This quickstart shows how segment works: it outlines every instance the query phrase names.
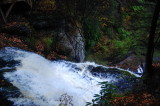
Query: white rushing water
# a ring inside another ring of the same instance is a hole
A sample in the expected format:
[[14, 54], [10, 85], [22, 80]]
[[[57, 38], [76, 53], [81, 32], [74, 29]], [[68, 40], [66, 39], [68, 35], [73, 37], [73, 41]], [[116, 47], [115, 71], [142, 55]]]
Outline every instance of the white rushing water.
[[[5, 78], [9, 80], [12, 84], [18, 88], [22, 94], [23, 95], [17, 98], [9, 98], [9, 100], [13, 101], [16, 106], [18, 105], [29, 106], [59, 106], [60, 103], [66, 103], [67, 105], [68, 106], [72, 105], [77, 106], [85, 106], [86, 102], [91, 102], [93, 98], [94, 94], [98, 94], [100, 90], [100, 85], [99, 87], [98, 82], [109, 81], [116, 81], [116, 79], [109, 77], [105, 78], [105, 79], [93, 76], [92, 75], [88, 70], [88, 66], [91, 65], [96, 67], [97, 65], [94, 63], [87, 62], [85, 63], [74, 63], [63, 61], [50, 61], [41, 56], [38, 55], [33, 53], [24, 51], [17, 49], [17, 50], [13, 48], [6, 48], [5, 53], [4, 59], [12, 59], [20, 61], [20, 65], [16, 66], [16, 71], [12, 72], [6, 72], [4, 75]], [[0, 54], [2, 58], [2, 56], [4, 54]]]

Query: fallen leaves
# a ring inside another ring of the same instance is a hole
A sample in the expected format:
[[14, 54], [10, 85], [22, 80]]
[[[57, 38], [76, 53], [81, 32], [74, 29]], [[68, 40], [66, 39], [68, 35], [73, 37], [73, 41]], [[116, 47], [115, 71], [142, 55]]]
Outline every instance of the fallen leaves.
[[36, 41], [35, 43], [35, 47], [37, 51], [41, 52], [44, 51], [45, 48], [43, 43], [39, 41]]
[[17, 47], [21, 48], [28, 49], [27, 45], [23, 42], [23, 40], [16, 36], [10, 36], [4, 33], [0, 33], [0, 40], [1, 38], [0, 43], [0, 47], [4, 47], [8, 46], [13, 47]]
[[113, 105], [116, 106], [121, 106], [119, 105], [124, 106], [151, 106], [149, 105], [156, 106], [160, 106], [160, 99], [158, 99], [151, 94], [146, 92], [142, 92], [144, 93], [134, 94], [132, 94], [128, 96], [120, 97], [115, 98], [112, 102]]

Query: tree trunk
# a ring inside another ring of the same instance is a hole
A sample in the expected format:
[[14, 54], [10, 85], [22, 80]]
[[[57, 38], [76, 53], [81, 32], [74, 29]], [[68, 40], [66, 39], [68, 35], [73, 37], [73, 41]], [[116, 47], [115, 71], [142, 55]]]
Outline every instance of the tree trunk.
[[151, 25], [149, 39], [148, 43], [148, 47], [146, 57], [146, 62], [145, 71], [146, 77], [152, 77], [154, 73], [154, 70], [152, 70], [152, 62], [154, 50], [154, 43], [155, 33], [157, 25], [158, 17], [159, 17], [160, 7], [160, 0], [157, 0], [157, 2], [154, 12]]

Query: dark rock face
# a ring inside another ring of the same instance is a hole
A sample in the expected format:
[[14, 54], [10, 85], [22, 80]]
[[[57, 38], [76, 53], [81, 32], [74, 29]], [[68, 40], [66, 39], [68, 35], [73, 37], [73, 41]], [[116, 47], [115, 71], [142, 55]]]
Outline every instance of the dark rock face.
[[[37, 3], [35, 7], [30, 12], [30, 8], [25, 14], [19, 13], [21, 14], [17, 14], [15, 13], [19, 10], [13, 11], [11, 11], [15, 14], [10, 14], [10, 18], [8, 18], [8, 23], [4, 25], [0, 28], [0, 33], [3, 33], [9, 35], [9, 37], [14, 37], [12, 36], [20, 37], [23, 42], [27, 48], [31, 48], [32, 50], [30, 51], [35, 51], [35, 48], [39, 47], [38, 48], [37, 52], [43, 55], [47, 55], [52, 51], [56, 52], [59, 55], [63, 55], [71, 60], [78, 62], [83, 62], [85, 57], [84, 52], [84, 42], [83, 35], [81, 32], [82, 28], [76, 25], [73, 21], [73, 19], [71, 22], [71, 17], [66, 18], [66, 16], [64, 16], [64, 13], [59, 11], [60, 10], [56, 10], [56, 4], [55, 0], [39, 0], [41, 1], [37, 1]], [[5, 39], [2, 43], [0, 41], [0, 48], [2, 44], [5, 45], [1, 47], [3, 47], [7, 46], [19, 47], [20, 43], [18, 46], [15, 45], [19, 44], [14, 41], [13, 40], [13, 44], [12, 44]], [[48, 41], [44, 41], [45, 37], [49, 37], [53, 40], [49, 40], [53, 43], [47, 45]], [[17, 4], [16, 2], [17, 6], [13, 8], [15, 9], [19, 9], [20, 12], [21, 7], [18, 6], [24, 6], [24, 4]], [[36, 40], [41, 40], [42, 44], [36, 45]], [[44, 47], [46, 47], [43, 53], [41, 49]], [[29, 38], [33, 37], [33, 39]], [[24, 47], [21, 48], [24, 49]]]
[[61, 33], [56, 37], [58, 38], [57, 45], [57, 49], [58, 53], [61, 53], [70, 57], [74, 59], [78, 62], [83, 62], [85, 57], [84, 50], [84, 42], [82, 37], [80, 33], [69, 35], [66, 33]]
[[64, 21], [63, 15], [61, 15], [61, 13], [56, 11], [56, 4], [55, 0], [39, 0], [41, 1], [37, 1], [35, 4], [37, 5], [33, 8], [30, 18], [30, 22], [31, 21], [33, 27], [37, 30], [49, 29], [53, 30], [58, 29], [61, 27], [62, 23], [61, 23], [63, 19]]
[[38, 30], [45, 29], [55, 29], [53, 30], [61, 28], [63, 23], [63, 19], [64, 20], [58, 13], [54, 12], [51, 13], [46, 13], [48, 14], [44, 13], [33, 13], [31, 18], [31, 22], [33, 27]]
[[33, 31], [29, 25], [28, 24], [28, 23], [13, 22], [7, 24], [3, 26], [2, 25], [1, 32], [6, 33], [13, 35], [24, 36], [28, 36], [32, 34], [33, 32]]
[[76, 27], [75, 22], [72, 21], [74, 20], [68, 19], [64, 19], [63, 15], [61, 15], [61, 13], [54, 11], [50, 12], [52, 11], [42, 12], [36, 11], [32, 13], [31, 21], [33, 26], [37, 31], [39, 30], [43, 30], [48, 29], [46, 30], [55, 31], [59, 33], [54, 36], [54, 37], [56, 40], [55, 47], [58, 54], [64, 55], [68, 57], [72, 60], [79, 62], [85, 61], [84, 60], [85, 57], [84, 52], [84, 41], [83, 36], [81, 32], [81, 28], [80, 27]]

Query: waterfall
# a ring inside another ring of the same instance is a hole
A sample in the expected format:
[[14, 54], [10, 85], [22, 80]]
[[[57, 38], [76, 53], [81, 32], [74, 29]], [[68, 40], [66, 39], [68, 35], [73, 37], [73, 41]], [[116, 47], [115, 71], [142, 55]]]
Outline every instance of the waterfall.
[[14, 105], [18, 106], [22, 105], [27, 106], [58, 106], [62, 103], [65, 104], [65, 103], [69, 106], [85, 106], [86, 102], [91, 102], [93, 98], [94, 94], [99, 94], [100, 89], [101, 89], [99, 84], [98, 86], [98, 82], [108, 81], [109, 82], [115, 82], [118, 80], [116, 77], [110, 76], [105, 77], [107, 78], [92, 75], [90, 71], [90, 66], [94, 67], [101, 66], [92, 62], [78, 63], [69, 62], [65, 61], [52, 61], [48, 60], [41, 56], [31, 52], [29, 52], [15, 48], [8, 47], [0, 51], [0, 58], [1, 58], [6, 61], [10, 61], [13, 60], [19, 62], [19, 63], [13, 66], [16, 70], [16, 71], [7, 72], [3, 74], [5, 79], [9, 81], [9, 82], [13, 84], [13, 86], [17, 87], [21, 93], [21, 95], [17, 97], [10, 97], [8, 98], [9, 100], [14, 102]]

